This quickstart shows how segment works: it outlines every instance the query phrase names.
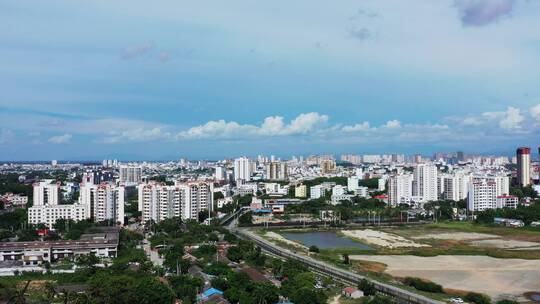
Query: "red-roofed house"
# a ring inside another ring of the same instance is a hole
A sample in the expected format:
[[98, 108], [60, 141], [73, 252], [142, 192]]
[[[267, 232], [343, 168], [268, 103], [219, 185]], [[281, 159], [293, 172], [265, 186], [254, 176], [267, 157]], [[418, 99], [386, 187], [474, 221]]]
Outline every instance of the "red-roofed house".
[[360, 298], [364, 296], [363, 292], [354, 287], [347, 287], [342, 290], [342, 295], [344, 295], [346, 297], [354, 299]]

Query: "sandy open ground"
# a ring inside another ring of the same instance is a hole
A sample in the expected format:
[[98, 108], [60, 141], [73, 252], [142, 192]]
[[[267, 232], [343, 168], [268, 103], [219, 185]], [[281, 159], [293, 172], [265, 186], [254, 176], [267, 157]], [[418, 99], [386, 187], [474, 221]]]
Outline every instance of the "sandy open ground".
[[535, 248], [540, 246], [540, 243], [527, 241], [504, 239], [500, 236], [492, 234], [461, 232], [453, 232], [451, 233], [434, 233], [421, 235], [412, 237], [414, 239], [420, 240], [425, 239], [450, 240], [463, 241], [467, 242], [471, 245], [481, 247], [489, 247], [505, 249], [520, 249]]
[[484, 247], [490, 247], [507, 249], [516, 248], [530, 248], [539, 247], [540, 243], [534, 242], [514, 240], [500, 239], [488, 239], [484, 240], [477, 240], [468, 242], [472, 245]]
[[411, 237], [414, 239], [432, 239], [453, 240], [462, 241], [469, 240], [484, 239], [497, 238], [501, 238], [497, 235], [492, 234], [461, 232], [454, 232], [450, 233], [437, 233], [425, 234], [417, 236]]
[[398, 235], [375, 230], [369, 229], [365, 229], [363, 230], [343, 230], [341, 231], [345, 236], [360, 240], [367, 243], [383, 247], [391, 248], [412, 247], [431, 247], [425, 244], [420, 244], [410, 240]]
[[296, 247], [307, 248], [301, 244], [290, 240], [277, 233], [269, 231], [264, 234], [265, 237], [278, 241], [291, 245]]
[[489, 295], [493, 298], [506, 294], [519, 295], [528, 291], [540, 291], [540, 260], [508, 259], [500, 259], [484, 256], [446, 256], [426, 257], [391, 255], [386, 256], [356, 255], [350, 256], [350, 260], [362, 260], [382, 263], [388, 266], [385, 272], [398, 277], [404, 277], [408, 276], [424, 278], [440, 284], [445, 288], [481, 292]]

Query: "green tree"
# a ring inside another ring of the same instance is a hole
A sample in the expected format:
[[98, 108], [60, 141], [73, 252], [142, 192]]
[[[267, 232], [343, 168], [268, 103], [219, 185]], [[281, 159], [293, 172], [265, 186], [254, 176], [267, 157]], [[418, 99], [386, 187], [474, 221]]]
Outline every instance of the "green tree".
[[137, 294], [136, 289], [137, 283], [135, 277], [124, 275], [118, 275], [116, 276], [106, 272], [100, 272], [93, 276], [89, 281], [89, 292], [93, 300], [93, 302], [101, 304], [118, 303], [133, 303], [137, 302]]
[[252, 294], [254, 294], [255, 298], [255, 303], [260, 304], [271, 304], [276, 303], [279, 299], [279, 289], [271, 283], [263, 282], [265, 283], [256, 283], [253, 290]]
[[190, 300], [188, 302], [194, 303], [196, 300], [197, 292], [201, 291], [204, 285], [203, 281], [199, 278], [196, 278], [189, 275], [182, 275], [178, 276], [172, 276], [168, 278], [170, 284], [172, 289], [176, 295], [177, 298]]
[[358, 287], [362, 292], [363, 290], [364, 295], [369, 296], [374, 295], [376, 294], [376, 290], [374, 284], [365, 279], [362, 279], [359, 283]]
[[100, 261], [99, 257], [96, 256], [95, 253], [91, 252], [90, 254], [81, 255], [76, 258], [75, 264], [83, 269], [88, 271], [92, 274], [96, 272], [96, 266]]
[[160, 282], [155, 278], [151, 278], [147, 277], [139, 281], [135, 288], [136, 294], [137, 303], [146, 304], [160, 303], [164, 304], [168, 304], [172, 303], [175, 295], [170, 287]]
[[227, 258], [232, 261], [236, 262], [240, 262], [243, 258], [243, 252], [241, 248], [239, 247], [230, 247], [227, 251]]
[[388, 296], [379, 294], [378, 294], [372, 297], [367, 297], [363, 299], [362, 303], [365, 304], [393, 304], [397, 302], [392, 298]]
[[346, 253], [345, 253], [342, 255], [343, 259], [343, 263], [347, 265], [351, 264], [350, 263], [350, 259], [348, 254]]
[[323, 292], [318, 291], [313, 288], [305, 287], [301, 287], [293, 291], [290, 297], [293, 303], [298, 304], [321, 304], [326, 303], [327, 299]]
[[319, 253], [320, 251], [318, 247], [314, 245], [313, 245], [309, 247], [309, 250], [310, 252]]
[[231, 273], [232, 271], [231, 269], [226, 263], [222, 262], [214, 262], [204, 267], [204, 271], [209, 274], [218, 276], [221, 275], [226, 275]]
[[252, 214], [251, 212], [247, 212], [239, 217], [238, 222], [239, 222], [239, 226], [247, 226], [252, 224], [253, 222]]
[[477, 304], [490, 304], [491, 302], [491, 300], [489, 296], [482, 294], [473, 292], [469, 292], [465, 297], [465, 300]]

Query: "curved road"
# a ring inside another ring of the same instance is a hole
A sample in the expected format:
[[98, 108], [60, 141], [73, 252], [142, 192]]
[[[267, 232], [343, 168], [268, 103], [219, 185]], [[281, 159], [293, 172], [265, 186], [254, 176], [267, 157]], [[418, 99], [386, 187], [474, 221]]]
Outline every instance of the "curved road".
[[[287, 249], [278, 246], [253, 233], [246, 229], [236, 228], [236, 218], [238, 217], [233, 215], [230, 222], [226, 226], [231, 232], [241, 237], [252, 241], [264, 250], [279, 257], [294, 259], [299, 261], [305, 264], [312, 269], [343, 281], [358, 284], [362, 279], [366, 279], [373, 283], [376, 289], [381, 292], [394, 297], [398, 300], [398, 303], [436, 304], [440, 304], [444, 303], [389, 284], [375, 281], [350, 271], [338, 268], [315, 259], [295, 253]], [[241, 211], [236, 213], [241, 213]]]

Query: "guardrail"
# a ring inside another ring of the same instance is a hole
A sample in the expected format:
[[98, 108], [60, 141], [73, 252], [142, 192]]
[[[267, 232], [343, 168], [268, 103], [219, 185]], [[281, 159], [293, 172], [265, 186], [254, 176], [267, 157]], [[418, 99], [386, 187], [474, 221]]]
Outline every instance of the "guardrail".
[[303, 263], [315, 270], [350, 283], [358, 284], [362, 279], [366, 279], [371, 282], [378, 291], [396, 298], [399, 303], [432, 304], [440, 304], [444, 303], [400, 288], [392, 285], [372, 280], [368, 278], [358, 274], [331, 266], [317, 260], [300, 255], [270, 243], [266, 240], [258, 236], [241, 229], [232, 229], [230, 230], [243, 238], [248, 239], [252, 241], [263, 249], [277, 256], [289, 259], [294, 259]]
[[236, 217], [249, 210], [251, 209], [248, 207], [242, 207], [237, 210], [236, 210], [232, 213], [225, 216], [221, 219], [220, 220], [220, 224], [225, 226], [229, 225], [232, 220]]
[[398, 226], [402, 226], [425, 225], [431, 222], [424, 222], [420, 221], [412, 222], [391, 222], [389, 221], [377, 223], [367, 222], [350, 222], [342, 221], [337, 224], [333, 222], [327, 221], [314, 221], [310, 222], [298, 221], [289, 221], [287, 222], [266, 222], [248, 225], [247, 227], [253, 227], [276, 228], [298, 228], [323, 227], [327, 228], [330, 227], [344, 228], [351, 227], [355, 228], [368, 227], [381, 227]]

